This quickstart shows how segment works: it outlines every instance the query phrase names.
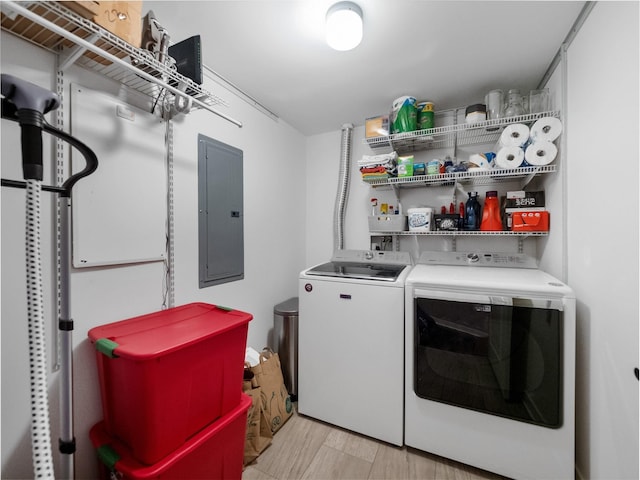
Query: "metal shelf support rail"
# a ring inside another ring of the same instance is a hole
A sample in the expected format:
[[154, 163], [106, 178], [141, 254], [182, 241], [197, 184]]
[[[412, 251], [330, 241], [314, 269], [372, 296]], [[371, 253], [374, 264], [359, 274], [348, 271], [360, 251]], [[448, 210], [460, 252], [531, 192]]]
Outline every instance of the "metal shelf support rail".
[[[95, 45], [89, 41], [78, 36], [57, 25], [15, 2], [10, 0], [4, 0], [3, 4], [20, 15], [45, 28], [67, 39], [83, 49], [88, 50], [153, 84], [157, 85], [177, 96], [190, 98], [194, 104], [242, 128], [242, 122], [234, 119], [213, 108], [198, 97], [191, 96], [173, 86], [143, 70]], [[77, 49], [71, 52], [64, 62], [65, 66], [69, 65], [72, 60], [76, 60], [85, 51]], [[143, 64], [151, 64], [155, 63], [156, 71], [162, 71], [163, 67], [148, 54], [144, 60]], [[90, 38], [94, 41], [98, 38], [93, 34]], [[83, 22], [82, 28], [88, 28]], [[94, 29], [102, 30], [96, 25]], [[130, 47], [133, 54], [134, 47]], [[100, 31], [96, 34], [100, 36]], [[126, 41], [121, 42], [126, 45]], [[179, 75], [175, 73], [174, 77]]]

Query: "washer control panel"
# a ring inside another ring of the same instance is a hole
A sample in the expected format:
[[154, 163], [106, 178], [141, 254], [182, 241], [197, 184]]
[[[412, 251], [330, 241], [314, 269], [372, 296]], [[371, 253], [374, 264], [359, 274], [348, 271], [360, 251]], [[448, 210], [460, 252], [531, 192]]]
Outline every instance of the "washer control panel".
[[410, 254], [409, 252], [393, 251], [352, 250], [337, 250], [330, 261], [337, 262], [351, 262], [390, 264], [410, 265], [412, 263]]

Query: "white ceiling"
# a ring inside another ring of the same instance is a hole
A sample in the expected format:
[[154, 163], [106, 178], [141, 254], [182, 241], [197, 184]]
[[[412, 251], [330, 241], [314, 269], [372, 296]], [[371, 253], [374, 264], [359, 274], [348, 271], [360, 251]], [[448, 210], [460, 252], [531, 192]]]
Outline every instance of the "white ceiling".
[[307, 136], [337, 130], [345, 123], [363, 125], [365, 118], [389, 112], [393, 99], [405, 95], [434, 102], [436, 111], [483, 102], [484, 94], [492, 88], [518, 88], [524, 92], [536, 88], [584, 5], [583, 1], [508, 1], [355, 0], [364, 12], [364, 37], [362, 43], [352, 51], [340, 52], [330, 49], [323, 41], [323, 23], [326, 11], [336, 0], [145, 1], [143, 14], [152, 9], [158, 21], [169, 31], [172, 44], [196, 34], [201, 34], [203, 63], [251, 96], [283, 120]]

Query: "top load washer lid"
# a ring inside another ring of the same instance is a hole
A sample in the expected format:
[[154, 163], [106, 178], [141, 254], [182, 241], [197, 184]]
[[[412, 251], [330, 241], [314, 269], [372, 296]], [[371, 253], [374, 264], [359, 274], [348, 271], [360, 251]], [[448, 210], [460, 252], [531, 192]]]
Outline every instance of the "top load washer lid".
[[336, 250], [330, 262], [315, 266], [306, 271], [306, 274], [319, 276], [395, 282], [407, 266], [412, 264], [411, 257], [408, 252], [397, 252], [362, 250]]
[[329, 277], [336, 277], [358, 279], [374, 280], [394, 282], [406, 267], [408, 265], [378, 264], [331, 261], [314, 267], [308, 270], [305, 274]]

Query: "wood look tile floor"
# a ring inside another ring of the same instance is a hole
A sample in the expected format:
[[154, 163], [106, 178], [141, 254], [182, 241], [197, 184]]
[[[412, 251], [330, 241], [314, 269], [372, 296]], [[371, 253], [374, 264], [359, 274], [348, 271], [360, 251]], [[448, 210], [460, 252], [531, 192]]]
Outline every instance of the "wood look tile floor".
[[505, 477], [407, 447], [398, 447], [329, 425], [311, 418], [295, 413], [275, 435], [271, 445], [252, 463], [246, 467], [243, 473], [243, 480], [295, 480], [299, 479], [324, 480], [505, 480]]

